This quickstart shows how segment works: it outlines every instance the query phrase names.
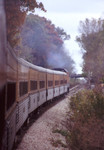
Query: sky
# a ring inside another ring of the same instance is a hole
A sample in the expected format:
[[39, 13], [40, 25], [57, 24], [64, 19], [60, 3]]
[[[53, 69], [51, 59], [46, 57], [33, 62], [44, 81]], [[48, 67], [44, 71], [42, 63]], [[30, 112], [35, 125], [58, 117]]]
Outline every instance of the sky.
[[75, 65], [76, 73], [81, 73], [82, 71], [82, 62], [83, 64], [82, 54], [81, 50], [78, 44], [75, 40], [76, 36], [80, 35], [79, 34], [78, 27], [79, 29], [79, 22], [85, 20], [85, 18], [90, 18], [88, 19], [94, 18], [98, 19], [99, 18], [104, 18], [104, 0], [85, 0], [87, 1], [81, 0], [52, 0], [54, 1], [48, 0], [41, 0], [44, 5], [44, 6], [47, 11], [46, 13], [43, 12], [39, 10], [36, 10], [35, 14], [38, 14], [39, 16], [43, 16], [52, 21], [52, 23], [56, 25], [56, 27], [58, 26], [64, 29], [67, 34], [70, 34], [71, 38], [70, 40], [66, 41], [65, 40], [65, 44], [67, 51], [72, 58], [75, 62]]

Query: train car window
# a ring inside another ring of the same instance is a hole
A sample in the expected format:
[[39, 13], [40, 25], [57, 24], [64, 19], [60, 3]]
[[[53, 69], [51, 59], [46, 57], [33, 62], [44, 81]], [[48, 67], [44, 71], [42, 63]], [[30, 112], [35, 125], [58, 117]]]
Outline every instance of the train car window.
[[65, 80], [64, 82], [66, 85], [67, 81], [67, 80]]
[[48, 81], [48, 87], [54, 86], [53, 85], [53, 81]]
[[55, 82], [55, 85], [59, 85], [59, 81], [57, 79]]
[[60, 84], [63, 84], [64, 83], [62, 79], [60, 82]]
[[19, 91], [20, 97], [24, 95], [28, 92], [28, 82], [20, 82], [19, 87]]
[[40, 89], [44, 88], [45, 86], [45, 81], [40, 81]]
[[15, 101], [16, 97], [16, 83], [14, 83], [8, 82], [7, 85], [7, 110], [12, 106]]
[[36, 90], [37, 88], [37, 81], [30, 81], [30, 90]]

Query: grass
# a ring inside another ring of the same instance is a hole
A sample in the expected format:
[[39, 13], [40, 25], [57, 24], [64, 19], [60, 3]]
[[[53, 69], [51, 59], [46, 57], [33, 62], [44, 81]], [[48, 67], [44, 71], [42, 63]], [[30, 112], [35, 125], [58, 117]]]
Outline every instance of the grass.
[[57, 140], [51, 139], [51, 144], [55, 147], [59, 147], [60, 146], [64, 148], [67, 148], [67, 145], [63, 143], [60, 139]]
[[51, 132], [56, 133], [62, 134], [61, 135], [66, 137], [67, 135], [68, 137], [68, 132], [69, 131], [65, 130], [56, 129]]

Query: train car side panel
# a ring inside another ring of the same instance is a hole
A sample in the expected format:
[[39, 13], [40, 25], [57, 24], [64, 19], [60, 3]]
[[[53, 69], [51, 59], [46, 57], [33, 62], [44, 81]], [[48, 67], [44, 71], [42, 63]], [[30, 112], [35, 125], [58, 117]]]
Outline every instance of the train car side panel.
[[64, 85], [65, 93], [67, 93], [67, 75], [68, 74], [64, 75]]
[[30, 85], [29, 100], [29, 113], [30, 113], [35, 110], [38, 106], [38, 102], [39, 92], [39, 74], [38, 70], [36, 70], [32, 68], [30, 68]]
[[26, 62], [21, 59], [19, 59], [18, 62], [18, 94], [17, 103], [16, 118], [16, 132], [17, 132], [26, 120], [28, 116], [29, 110], [28, 111], [29, 103], [29, 81], [30, 83], [29, 76], [29, 67], [27, 63], [26, 65]]
[[49, 100], [53, 99], [54, 95], [54, 91], [53, 88], [51, 88], [47, 90], [47, 100]]
[[22, 101], [19, 101], [17, 105], [16, 116], [16, 133], [18, 131], [26, 120], [28, 116], [28, 110], [29, 98], [28, 97]]
[[60, 75], [60, 95], [64, 93], [64, 76], [63, 75], [64, 74]]
[[46, 70], [43, 71], [45, 72], [41, 72], [40, 70], [39, 75], [39, 93], [38, 106], [42, 105], [45, 101], [46, 103]]
[[5, 135], [7, 140], [5, 141], [7, 142], [6, 145], [6, 150], [11, 150], [13, 146], [16, 133], [15, 125], [16, 123], [16, 109], [14, 106], [14, 109], [11, 113], [11, 114], [6, 121], [6, 131]]
[[59, 75], [54, 73], [54, 97], [55, 97], [59, 96], [60, 92], [60, 87], [59, 89], [60, 85], [60, 76]]
[[29, 100], [29, 114], [33, 111], [38, 107], [39, 93], [34, 93], [36, 94], [31, 94]]
[[53, 99], [54, 95], [54, 93], [52, 92], [54, 92], [53, 88], [53, 84], [54, 76], [53, 71], [51, 71], [47, 70], [47, 100]]

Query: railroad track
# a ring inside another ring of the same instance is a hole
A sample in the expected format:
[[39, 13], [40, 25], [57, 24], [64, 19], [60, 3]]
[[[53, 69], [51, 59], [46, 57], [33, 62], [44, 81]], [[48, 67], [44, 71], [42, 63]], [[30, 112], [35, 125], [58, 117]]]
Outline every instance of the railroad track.
[[70, 91], [68, 95], [70, 96], [70, 97], [74, 95], [80, 91], [84, 89], [84, 87], [83, 86], [79, 84], [80, 85], [77, 85], [70, 89]]

